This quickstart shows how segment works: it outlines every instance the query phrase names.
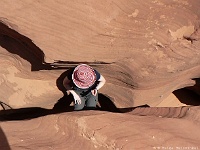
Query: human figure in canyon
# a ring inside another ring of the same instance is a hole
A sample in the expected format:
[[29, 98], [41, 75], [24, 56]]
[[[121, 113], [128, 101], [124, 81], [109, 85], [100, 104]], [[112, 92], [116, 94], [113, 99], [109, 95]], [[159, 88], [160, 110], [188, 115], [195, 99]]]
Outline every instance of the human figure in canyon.
[[82, 110], [86, 105], [86, 109], [95, 109], [98, 101], [98, 90], [103, 87], [106, 81], [104, 77], [96, 70], [94, 69], [90, 66], [86, 64], [81, 64], [77, 66], [69, 70], [69, 71], [68, 75], [64, 78], [63, 82], [63, 86], [64, 86], [68, 95], [71, 94], [73, 95], [75, 104], [74, 106], [74, 110]]

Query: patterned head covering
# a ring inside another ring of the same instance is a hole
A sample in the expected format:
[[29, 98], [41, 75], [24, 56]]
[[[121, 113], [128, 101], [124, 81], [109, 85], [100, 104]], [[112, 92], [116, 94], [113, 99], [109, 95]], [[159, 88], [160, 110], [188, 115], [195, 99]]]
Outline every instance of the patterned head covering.
[[86, 89], [90, 87], [95, 83], [96, 79], [96, 74], [93, 68], [85, 64], [81, 64], [77, 66], [74, 70], [72, 75], [72, 79], [74, 83], [77, 87], [82, 89]]

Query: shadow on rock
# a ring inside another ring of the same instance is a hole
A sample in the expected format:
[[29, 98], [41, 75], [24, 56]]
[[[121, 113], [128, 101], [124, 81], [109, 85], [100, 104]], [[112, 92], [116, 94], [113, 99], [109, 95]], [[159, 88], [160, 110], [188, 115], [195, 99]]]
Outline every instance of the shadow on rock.
[[0, 126], [0, 149], [3, 150], [11, 150], [10, 146], [9, 145], [6, 137], [2, 129], [1, 128]]
[[1, 46], [6, 49], [10, 53], [19, 55], [22, 58], [26, 60], [31, 63], [31, 70], [34, 71], [50, 69], [52, 68], [49, 63], [45, 63], [44, 56], [45, 58], [44, 52], [37, 46], [32, 42], [32, 40], [21, 34], [10, 28], [5, 24], [1, 22], [0, 23], [0, 46]]
[[[31, 107], [25, 108], [13, 109], [1, 110], [0, 113], [0, 121], [5, 121], [20, 120], [24, 120], [36, 118], [48, 115], [74, 111], [73, 100], [73, 96], [71, 95], [64, 95], [63, 97], [59, 99], [52, 109], [47, 109], [39, 107]], [[117, 108], [110, 98], [100, 93], [99, 96], [99, 102], [98, 102], [96, 110], [99, 111], [106, 111], [116, 113], [125, 113], [133, 111], [133, 110], [138, 107], [119, 108]], [[144, 105], [142, 106], [138, 106], [141, 107], [149, 107], [148, 105]], [[86, 111], [90, 109], [84, 108], [83, 111]]]
[[73, 106], [69, 106], [73, 103], [74, 100], [72, 95], [71, 94], [69, 95], [65, 94], [62, 98], [59, 99], [55, 105], [54, 104], [53, 110], [62, 111], [68, 111], [66, 110], [70, 111]]
[[187, 105], [198, 106], [200, 105], [200, 95], [199, 95], [192, 90], [185, 88], [181, 89], [179, 89], [173, 92], [173, 94], [177, 97], [180, 102]]
[[[115, 105], [110, 99], [110, 98], [100, 93], [99, 92], [98, 99], [99, 99], [96, 110], [106, 111], [113, 112], [120, 112], [120, 108], [119, 110]], [[68, 110], [70, 108], [71, 110], [71, 106], [69, 105], [73, 105], [73, 101], [74, 101], [73, 97], [70, 93], [70, 95], [65, 95], [61, 98], [58, 101], [54, 106], [53, 109], [56, 110]], [[89, 110], [86, 108], [82, 109], [85, 110]]]
[[70, 73], [70, 69], [69, 69], [65, 71], [57, 78], [56, 83], [58, 89], [63, 92], [63, 93], [66, 98], [65, 93], [66, 95], [66, 90], [63, 84], [63, 81], [66, 76]]

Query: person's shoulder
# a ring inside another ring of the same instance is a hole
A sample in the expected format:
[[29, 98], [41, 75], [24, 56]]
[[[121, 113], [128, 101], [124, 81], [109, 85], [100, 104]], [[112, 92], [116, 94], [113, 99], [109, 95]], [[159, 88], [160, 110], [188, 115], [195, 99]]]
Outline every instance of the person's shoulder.
[[75, 68], [75, 67], [68, 69], [67, 72], [67, 78], [70, 80], [72, 80], [72, 75]]
[[96, 76], [96, 80], [99, 80], [101, 75], [96, 69], [94, 69]]

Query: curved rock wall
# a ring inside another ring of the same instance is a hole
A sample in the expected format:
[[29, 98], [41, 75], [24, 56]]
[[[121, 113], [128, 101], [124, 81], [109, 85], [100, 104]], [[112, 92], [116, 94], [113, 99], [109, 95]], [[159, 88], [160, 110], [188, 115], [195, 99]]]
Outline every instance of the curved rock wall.
[[[10, 1], [1, 0], [1, 56], [7, 60], [15, 58], [10, 63], [14, 63], [14, 65], [9, 65], [11, 72], [7, 73], [12, 77], [19, 69], [18, 76], [23, 76], [27, 74], [32, 79], [28, 79], [31, 83], [33, 78], [40, 76], [44, 76], [43, 81], [39, 79], [37, 84], [34, 80], [29, 87], [20, 82], [25, 82], [24, 77], [12, 80], [8, 77], [2, 79], [2, 83], [7, 83], [9, 88], [2, 88], [8, 90], [6, 97], [1, 90], [1, 96], [4, 101], [8, 100], [10, 105], [17, 107], [16, 103], [13, 99], [20, 99], [27, 102], [22, 102], [19, 106], [30, 106], [34, 103], [41, 106], [40, 102], [29, 102], [36, 98], [40, 99], [45, 102], [49, 102], [51, 106], [62, 94], [56, 90], [55, 81], [58, 76], [67, 68], [68, 62], [89, 62], [96, 64], [99, 62], [109, 63], [111, 65], [93, 65], [103, 73], [107, 80], [107, 84], [101, 92], [110, 96], [117, 106], [122, 107], [143, 105], [148, 104], [152, 106], [156, 106], [172, 92], [177, 89], [182, 87], [195, 85], [195, 82], [190, 79], [200, 77], [199, 68], [199, 14], [199, 4], [197, 0], [187, 1], [177, 1], [179, 0], [168, 1], [164, 0], [143, 2], [137, 1], [102, 1], [97, 3], [92, 1], [57, 1], [53, 0], [45, 1], [20, 1], [14, 4]], [[50, 71], [40, 71], [40, 73], [27, 72], [29, 69], [34, 70], [42, 70], [47, 69]], [[15, 84], [20, 87], [14, 90], [11, 84]], [[43, 85], [39, 93], [37, 86]], [[47, 95], [55, 91], [50, 99]], [[25, 72], [21, 72], [22, 68], [25, 68]], [[18, 63], [18, 68], [12, 68], [17, 65]], [[17, 95], [26, 95], [19, 97]], [[48, 78], [44, 84], [42, 83]]]

